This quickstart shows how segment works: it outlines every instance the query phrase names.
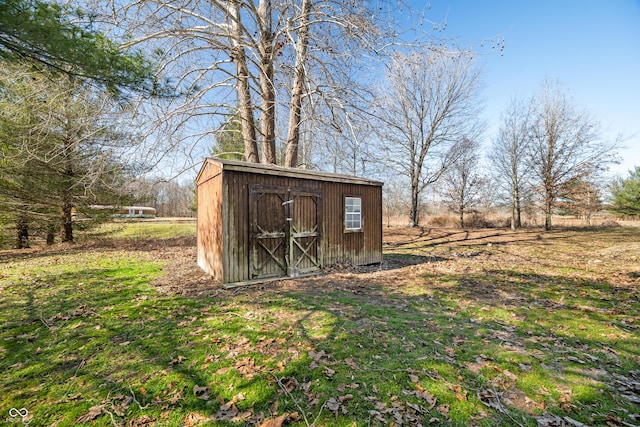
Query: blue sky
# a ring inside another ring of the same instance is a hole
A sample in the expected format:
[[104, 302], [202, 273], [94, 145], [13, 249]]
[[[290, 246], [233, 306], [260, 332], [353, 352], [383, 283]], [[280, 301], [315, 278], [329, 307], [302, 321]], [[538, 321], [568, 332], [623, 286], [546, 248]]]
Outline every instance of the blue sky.
[[481, 40], [504, 37], [504, 50], [502, 56], [497, 52], [480, 55], [480, 63], [484, 72], [486, 107], [486, 118], [490, 124], [484, 141], [489, 142], [497, 130], [501, 113], [512, 97], [528, 98], [538, 90], [543, 79], [559, 80], [574, 98], [576, 105], [588, 111], [601, 124], [604, 138], [614, 138], [620, 133], [626, 136], [625, 148], [619, 151], [623, 163], [612, 167], [612, 173], [624, 175], [635, 165], [640, 165], [640, 0], [540, 0], [536, 1], [504, 0], [412, 0], [414, 9], [425, 10], [425, 17], [435, 22], [447, 22], [446, 31], [436, 34], [443, 39], [457, 39], [461, 46], [474, 45], [485, 52], [490, 50], [490, 43], [480, 48]]

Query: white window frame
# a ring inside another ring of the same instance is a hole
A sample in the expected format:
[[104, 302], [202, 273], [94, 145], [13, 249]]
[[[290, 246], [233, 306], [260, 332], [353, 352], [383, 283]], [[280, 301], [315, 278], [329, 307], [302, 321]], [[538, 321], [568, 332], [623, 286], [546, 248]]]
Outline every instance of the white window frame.
[[362, 198], [355, 196], [344, 196], [344, 228], [345, 232], [351, 232], [362, 231]]

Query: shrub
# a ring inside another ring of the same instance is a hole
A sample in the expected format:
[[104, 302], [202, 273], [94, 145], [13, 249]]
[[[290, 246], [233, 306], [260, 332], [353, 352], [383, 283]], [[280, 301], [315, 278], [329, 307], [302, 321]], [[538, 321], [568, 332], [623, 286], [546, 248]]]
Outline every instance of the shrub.
[[450, 215], [436, 215], [438, 216], [429, 217], [427, 221], [428, 224], [433, 227], [444, 228], [459, 228], [459, 223], [458, 218]]
[[622, 226], [617, 222], [613, 220], [607, 220], [603, 222], [602, 222], [600, 226], [600, 227], [607, 228], [618, 228]]
[[477, 213], [473, 213], [465, 217], [465, 228], [489, 228], [493, 225], [486, 219], [484, 215]]

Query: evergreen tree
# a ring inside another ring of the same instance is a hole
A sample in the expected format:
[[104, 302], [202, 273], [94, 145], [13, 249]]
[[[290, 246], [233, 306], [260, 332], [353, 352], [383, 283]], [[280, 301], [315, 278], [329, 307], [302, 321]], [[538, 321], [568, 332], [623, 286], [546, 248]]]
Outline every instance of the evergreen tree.
[[242, 126], [238, 114], [235, 112], [228, 115], [226, 121], [214, 136], [216, 141], [212, 151], [214, 156], [221, 159], [244, 161], [244, 141], [242, 135]]
[[[0, 59], [12, 62], [19, 61], [28, 63], [50, 71], [55, 70], [71, 75], [87, 78], [99, 83], [114, 93], [123, 88], [149, 91], [153, 90], [153, 67], [140, 52], [122, 51], [116, 43], [94, 29], [90, 17], [85, 15], [82, 10], [38, 0], [0, 0]], [[86, 26], [79, 25], [79, 21], [86, 21]]]
[[610, 189], [612, 194], [612, 202], [609, 210], [616, 215], [625, 216], [640, 215], [640, 166], [636, 166], [634, 170], [629, 171], [629, 176], [626, 178], [617, 180], [612, 184]]
[[118, 129], [118, 117], [111, 98], [65, 75], [52, 76], [17, 65], [0, 65], [0, 137], [0, 197], [6, 211], [12, 213], [17, 225], [17, 248], [28, 244], [28, 224], [36, 220], [50, 230], [61, 229], [62, 241], [73, 241], [73, 218], [82, 208], [95, 204], [112, 203], [122, 185], [123, 166], [116, 156], [118, 152], [132, 143], [130, 136]]

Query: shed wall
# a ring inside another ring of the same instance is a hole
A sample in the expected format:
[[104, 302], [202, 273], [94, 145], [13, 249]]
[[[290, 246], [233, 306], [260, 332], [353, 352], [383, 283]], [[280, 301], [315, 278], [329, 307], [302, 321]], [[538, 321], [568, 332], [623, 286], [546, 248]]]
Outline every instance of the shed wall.
[[[207, 159], [197, 178], [198, 211], [197, 264], [217, 280], [225, 284], [248, 281], [255, 277], [265, 277], [283, 271], [273, 259], [282, 255], [281, 250], [270, 255], [265, 247], [276, 247], [280, 233], [265, 233], [272, 223], [277, 225], [272, 229], [277, 230], [282, 222], [271, 221], [271, 216], [280, 215], [286, 210], [293, 217], [291, 224], [296, 230], [297, 246], [289, 244], [291, 259], [298, 260], [295, 266], [303, 272], [338, 263], [362, 265], [382, 262], [382, 183], [364, 179], [271, 167], [246, 165], [242, 163]], [[362, 231], [345, 231], [345, 197], [360, 197], [362, 201]], [[265, 268], [256, 276], [256, 259], [259, 264], [266, 260]], [[300, 203], [285, 206], [288, 200], [283, 194], [288, 194]], [[318, 228], [314, 230], [312, 217], [317, 219]], [[320, 245], [311, 246], [317, 236]], [[255, 195], [266, 194], [265, 200]], [[253, 200], [261, 200], [260, 205]]]
[[222, 169], [209, 162], [198, 177], [197, 196], [198, 205], [197, 226], [197, 262], [200, 267], [219, 281], [224, 281], [224, 267], [223, 263], [225, 248], [224, 250], [223, 208], [224, 203], [223, 196], [223, 178]]
[[[267, 175], [230, 170], [223, 173], [223, 198], [226, 202], [223, 207], [225, 221], [224, 228], [224, 250], [223, 284], [251, 280], [249, 263], [250, 233], [250, 218], [249, 193], [251, 188], [255, 186], [288, 188], [322, 194], [322, 220], [320, 242], [320, 255], [323, 267], [340, 262], [362, 265], [382, 262], [382, 198], [380, 186], [337, 183], [282, 176]], [[358, 232], [344, 232], [344, 196], [358, 196], [362, 198], [363, 212], [363, 230]]]
[[[324, 214], [326, 219], [323, 224], [324, 234], [323, 247], [323, 257], [324, 265], [331, 265], [337, 263], [349, 263], [355, 265], [362, 265], [378, 263], [382, 262], [382, 196], [381, 187], [377, 186], [333, 183], [326, 182], [324, 196]], [[363, 227], [362, 231], [350, 232], [344, 232], [344, 200], [346, 196], [362, 197], [362, 215]]]

